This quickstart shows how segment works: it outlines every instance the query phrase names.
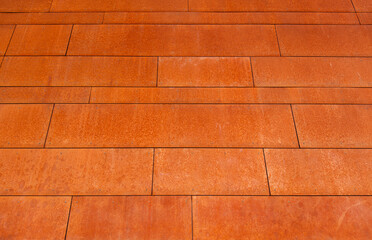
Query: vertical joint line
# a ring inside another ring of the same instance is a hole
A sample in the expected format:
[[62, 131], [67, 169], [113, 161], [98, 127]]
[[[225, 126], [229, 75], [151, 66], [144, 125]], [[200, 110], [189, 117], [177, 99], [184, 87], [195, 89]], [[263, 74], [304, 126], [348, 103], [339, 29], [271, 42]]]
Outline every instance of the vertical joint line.
[[193, 220], [193, 196], [189, 196], [191, 197], [191, 228], [192, 232], [191, 230], [192, 236], [192, 240], [194, 236], [193, 230], [194, 228], [193, 225], [194, 227]]
[[69, 222], [71, 211], [73, 199], [73, 196], [71, 196], [71, 200], [70, 205], [68, 216], [67, 222], [65, 235], [64, 239], [66, 240], [68, 231]]
[[361, 24], [361, 22], [357, 13], [355, 13], [358, 21], [359, 23], [360, 26]]
[[251, 69], [252, 81], [253, 87], [255, 87], [254, 77], [253, 70], [252, 61], [252, 57], [250, 57], [250, 65]]
[[72, 35], [73, 30], [74, 26], [74, 25], [73, 23], [71, 30], [68, 42], [65, 54], [66, 57], [68, 50], [69, 46]]
[[159, 71], [159, 57], [157, 57], [157, 65], [156, 80], [156, 87], [158, 87], [158, 83]]
[[45, 148], [47, 140], [50, 127], [52, 119], [53, 114], [54, 112], [55, 104], [53, 104], [52, 110], [49, 123], [45, 139], [44, 143], [43, 148]]
[[152, 180], [151, 191], [151, 195], [153, 195], [153, 191], [154, 181], [154, 166], [155, 168], [154, 164], [155, 160], [154, 162], [155, 158], [155, 148], [153, 148], [153, 157], [152, 172]]
[[106, 15], [106, 11], [105, 13], [104, 11], [101, 24], [104, 24], [104, 20]]
[[190, 7], [189, 0], [187, 0], [187, 6], [188, 4], [187, 8], [188, 6], [188, 11], [190, 11]]
[[353, 0], [350, 0], [352, 5], [357, 18], [360, 25], [361, 25], [361, 22], [357, 13], [355, 6], [353, 2]]
[[13, 29], [13, 31], [10, 38], [7, 46], [3, 56], [2, 60], [0, 64], [0, 68], [1, 67], [4, 60], [5, 60], [5, 56], [7, 55], [7, 52], [13, 37], [15, 30], [17, 26], [16, 24]]
[[265, 153], [264, 149], [261, 150], [263, 150], [263, 154], [265, 167], [267, 180], [268, 186], [269, 194], [271, 197], [271, 191], [270, 186], [268, 173], [266, 160]]
[[92, 89], [94, 87], [90, 87], [90, 91], [89, 96], [88, 103], [91, 103], [91, 99]]
[[54, 0], [52, 0], [50, 4], [50, 6], [48, 12], [50, 12], [52, 7], [53, 1]]
[[292, 117], [293, 121], [296, 134], [298, 144], [299, 148], [301, 148], [299, 139], [296, 125], [293, 111], [292, 104], [290, 104], [291, 114], [292, 112]]
[[279, 42], [277, 31], [277, 27], [278, 26], [274, 25], [276, 37], [277, 38], [277, 42], [280, 55], [281, 56], [282, 56]]

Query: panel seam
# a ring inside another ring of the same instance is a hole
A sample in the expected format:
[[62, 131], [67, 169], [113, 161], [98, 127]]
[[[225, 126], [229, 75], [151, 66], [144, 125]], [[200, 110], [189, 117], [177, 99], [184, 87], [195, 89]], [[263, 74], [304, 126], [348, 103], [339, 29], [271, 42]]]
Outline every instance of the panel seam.
[[280, 47], [279, 40], [277, 32], [277, 25], [274, 25], [276, 37], [279, 51], [280, 57], [282, 56], [281, 50]]
[[17, 25], [14, 25], [13, 31], [10, 38], [3, 56], [2, 55], [2, 60], [0, 64], [0, 69], [4, 60], [5, 62], [5, 57], [7, 56], [7, 52], [9, 48], [14, 34], [16, 29]]
[[49, 131], [51, 124], [53, 113], [54, 113], [55, 103], [53, 105], [51, 114], [49, 122], [47, 131], [46, 136], [44, 141], [44, 145], [43, 148], [47, 147], [46, 146], [47, 139], [48, 137]]
[[65, 56], [67, 56], [68, 51], [71, 39], [74, 27], [75, 24], [72, 24], [71, 30], [68, 42], [66, 49]]
[[73, 196], [71, 196], [71, 200], [70, 205], [68, 216], [67, 222], [65, 235], [64, 239], [66, 240], [67, 238], [68, 229], [69, 223], [71, 212], [72, 204], [73, 200]]
[[263, 147], [262, 152], [263, 150], [263, 155], [265, 167], [266, 174], [268, 186], [269, 195], [271, 196], [271, 192], [269, 180], [267, 165], [265, 154], [265, 151]]
[[290, 104], [291, 114], [292, 112], [292, 117], [294, 125], [296, 135], [297, 139], [298, 147], [301, 148], [301, 147], [298, 134], [297, 128], [296, 126], [294, 114], [292, 104]]
[[361, 21], [360, 20], [357, 12], [355, 6], [353, 2], [353, 0], [350, 0], [354, 10], [356, 16], [360, 25], [361, 25]]
[[154, 172], [155, 164], [154, 166], [155, 160], [155, 148], [153, 148], [153, 157], [152, 161], [153, 159], [152, 170], [152, 177], [151, 192], [152, 197], [154, 194], [153, 195], [154, 181]]

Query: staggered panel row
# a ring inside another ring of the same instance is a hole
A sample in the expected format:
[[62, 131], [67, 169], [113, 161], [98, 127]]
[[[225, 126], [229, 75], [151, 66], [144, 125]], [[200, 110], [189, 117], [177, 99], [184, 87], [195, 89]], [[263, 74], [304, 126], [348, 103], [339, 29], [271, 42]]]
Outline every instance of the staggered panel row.
[[[110, 55], [133, 56], [280, 56], [372, 56], [371, 42], [372, 36], [372, 26], [366, 25], [281, 25], [277, 26], [265, 25], [73, 25], [17, 25], [7, 51], [6, 55]], [[4, 25], [0, 28], [6, 33], [1, 40], [1, 45], [6, 46], [13, 31], [13, 26]]]
[[371, 24], [372, 13], [326, 12], [144, 12], [108, 12], [104, 13], [94, 12], [47, 12], [45, 13], [0, 13], [0, 24], [103, 24], [195, 24], [331, 24]]
[[0, 108], [1, 137], [0, 146], [6, 148], [19, 147], [23, 148], [32, 147], [62, 147], [66, 148], [89, 147], [203, 147], [269, 147], [294, 148], [300, 147], [309, 148], [371, 148], [372, 125], [370, 123], [372, 109], [370, 105], [293, 105], [253, 105], [241, 104], [237, 105], [191, 104], [77, 104], [38, 105], [3, 104]]
[[295, 11], [332, 12], [372, 12], [372, 4], [367, 0], [335, 0], [326, 2], [319, 0], [300, 0], [295, 2], [288, 0], [271, 0], [264, 3], [258, 0], [249, 1], [239, 0], [232, 1], [220, 0], [164, 0], [160, 2], [152, 0], [139, 0], [134, 2], [127, 0], [122, 1], [108, 0], [77, 0], [39, 0], [33, 1], [31, 5], [27, 0], [19, 0], [15, 2], [10, 0], [3, 0], [0, 8], [0, 12], [68, 12], [75, 11], [79, 12], [84, 11], [155, 11], [227, 11], [283, 11], [288, 12]]
[[345, 57], [217, 57], [126, 57], [52, 56], [35, 56], [29, 57], [24, 56], [20, 57], [4, 57], [0, 70], [0, 86], [110, 86], [181, 87], [323, 87], [372, 87], [372, 58], [364, 57], [349, 58]]
[[0, 103], [96, 103], [133, 104], [364, 104], [372, 104], [372, 89], [368, 88], [192, 88], [155, 88], [97, 87], [0, 87]]
[[32, 238], [43, 239], [47, 238], [62, 239], [117, 239], [209, 239], [234, 238], [238, 239], [255, 238], [273, 239], [280, 238], [332, 238], [369, 239], [372, 233], [370, 228], [372, 205], [372, 200], [368, 197], [249, 197], [183, 196], [175, 197], [72, 197], [8, 197], [0, 197], [0, 208], [2, 212], [2, 219], [7, 222], [6, 227], [0, 224], [0, 234], [6, 238], [18, 237], [27, 239]]
[[306, 149], [259, 149], [165, 148], [146, 149], [0, 149], [0, 171], [1, 195], [372, 195], [372, 186], [368, 180], [372, 177], [372, 149]]

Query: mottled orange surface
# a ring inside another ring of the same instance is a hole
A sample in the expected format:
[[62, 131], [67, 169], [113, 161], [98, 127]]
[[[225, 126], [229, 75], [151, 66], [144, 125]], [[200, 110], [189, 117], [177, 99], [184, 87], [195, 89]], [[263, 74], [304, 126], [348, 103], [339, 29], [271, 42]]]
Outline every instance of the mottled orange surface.
[[193, 196], [194, 238], [197, 239], [356, 239], [368, 239], [372, 233], [370, 226], [372, 219], [372, 199], [369, 197], [333, 197], [329, 196], [325, 197], [275, 197], [217, 196]]
[[71, 25], [18, 25], [15, 30], [13, 34], [12, 40], [9, 45], [7, 53], [9, 55], [64, 55], [66, 51], [66, 48], [69, 42], [69, 37], [71, 33], [72, 27]]
[[227, 239], [372, 240], [372, 0], [63, 0], [0, 0], [0, 239], [123, 239], [136, 240]]
[[156, 58], [138, 57], [84, 57], [78, 56], [74, 57], [58, 56], [33, 56], [29, 57], [10, 57], [5, 59], [0, 73], [0, 84], [3, 86], [90, 86], [156, 86], [156, 82], [157, 62]]

